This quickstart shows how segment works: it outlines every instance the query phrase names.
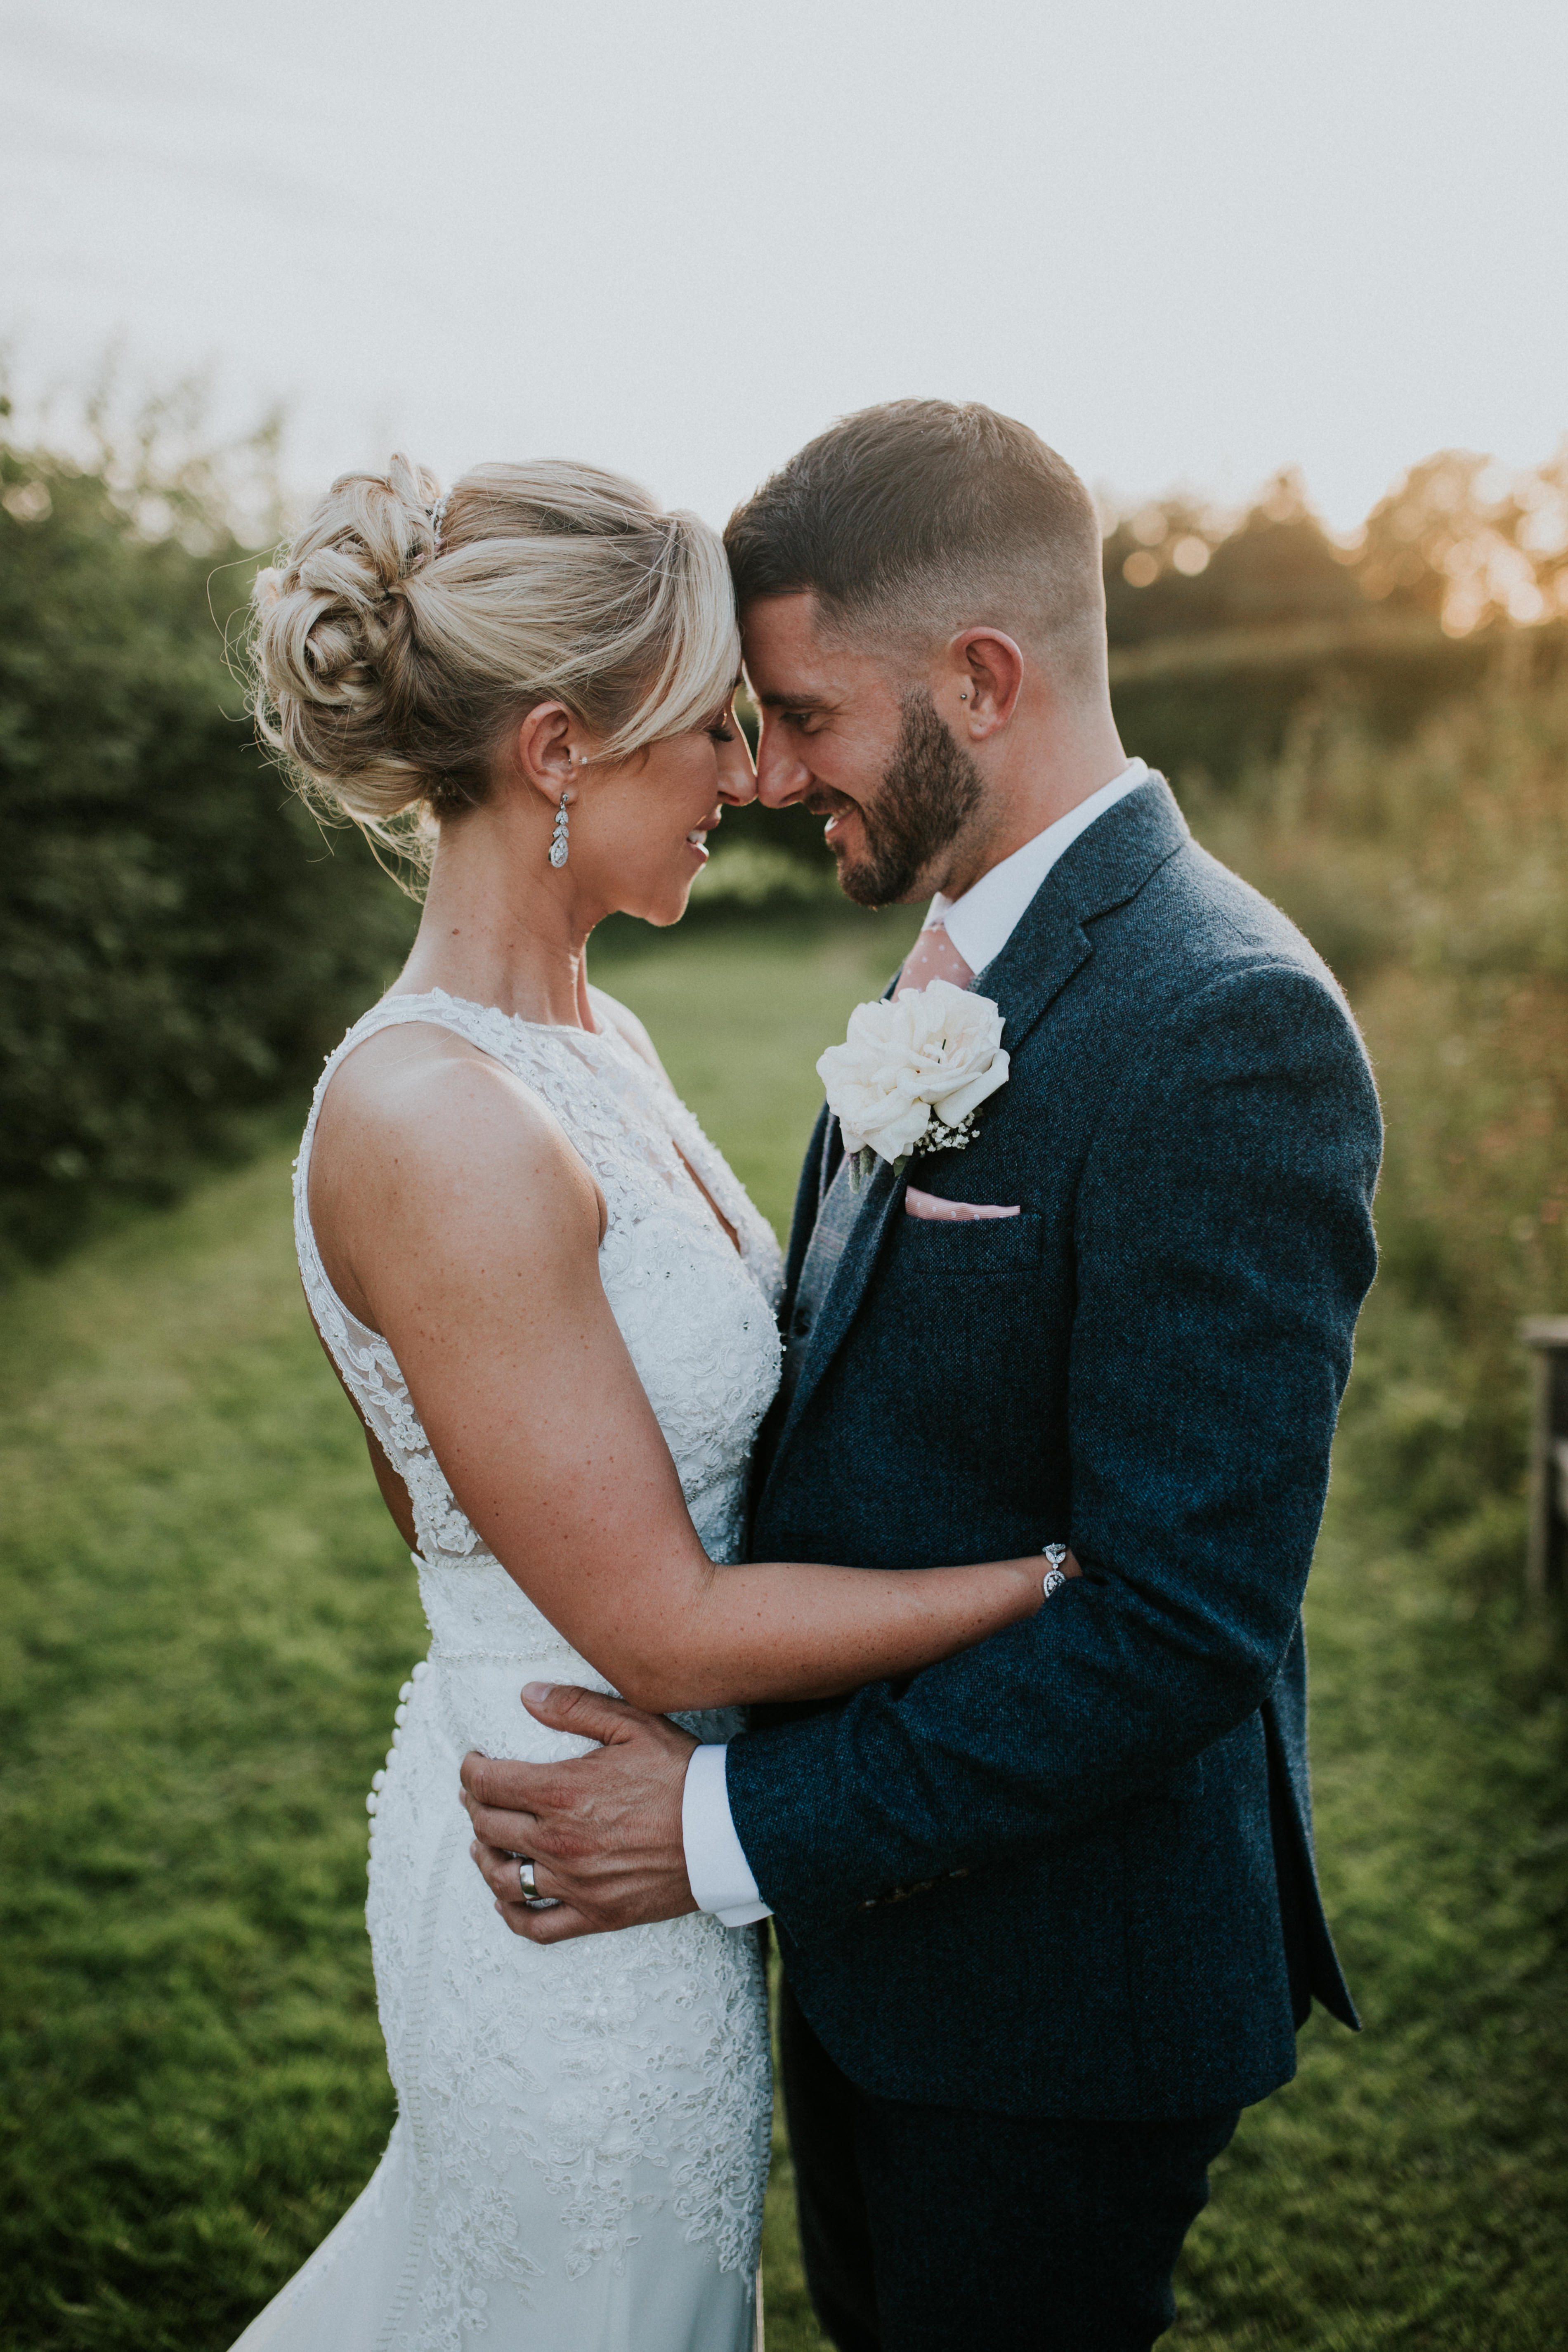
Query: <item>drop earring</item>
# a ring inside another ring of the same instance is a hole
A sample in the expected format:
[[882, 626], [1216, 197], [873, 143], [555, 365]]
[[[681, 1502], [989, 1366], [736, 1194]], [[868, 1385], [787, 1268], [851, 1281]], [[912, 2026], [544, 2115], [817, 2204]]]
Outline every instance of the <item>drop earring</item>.
[[558, 870], [566, 864], [569, 854], [568, 792], [563, 790], [548, 855], [550, 866]]

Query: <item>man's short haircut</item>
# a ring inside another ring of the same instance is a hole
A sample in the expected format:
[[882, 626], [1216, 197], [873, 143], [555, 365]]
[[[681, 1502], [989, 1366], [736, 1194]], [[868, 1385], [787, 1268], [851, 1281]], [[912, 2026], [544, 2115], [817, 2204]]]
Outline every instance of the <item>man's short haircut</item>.
[[986, 623], [1018, 639], [1062, 681], [1090, 689], [1103, 678], [1105, 656], [1101, 533], [1094, 500], [1072, 467], [1026, 426], [981, 404], [906, 399], [844, 417], [811, 442], [734, 511], [724, 535], [739, 604], [806, 591], [816, 595], [829, 632], [902, 641], [912, 654], [970, 626]]

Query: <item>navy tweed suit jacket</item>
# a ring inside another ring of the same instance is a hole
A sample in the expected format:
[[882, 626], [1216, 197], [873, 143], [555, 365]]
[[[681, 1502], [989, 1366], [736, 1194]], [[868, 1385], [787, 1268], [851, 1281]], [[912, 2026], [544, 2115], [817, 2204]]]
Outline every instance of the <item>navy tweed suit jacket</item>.
[[763, 1431], [751, 1553], [897, 1569], [1016, 1555], [1069, 1539], [1085, 1570], [1031, 1619], [911, 1678], [813, 1708], [761, 1709], [728, 1753], [731, 1813], [774, 1923], [790, 1986], [826, 2048], [851, 2080], [887, 2097], [1014, 2115], [1135, 2120], [1189, 2116], [1254, 2102], [1289, 2077], [1310, 1999], [1356, 2022], [1320, 1905], [1312, 1860], [1301, 1607], [1358, 1310], [1375, 1267], [1371, 1208], [1382, 1143], [1375, 1089], [1352, 1016], [1329, 971], [1287, 919], [1197, 846], [1158, 776], [1114, 805], [1065, 852], [978, 988], [999, 1004], [1012, 1067], [966, 1151], [922, 1164], [922, 1181], [953, 1198], [1022, 1204], [1017, 1218], [936, 1223], [903, 1214], [903, 1183], [879, 1161], [813, 1331], [792, 1330], [795, 1284], [841, 1144], [825, 1113], [805, 1161], [787, 1264], [785, 1334], [805, 1351], [790, 1408]]

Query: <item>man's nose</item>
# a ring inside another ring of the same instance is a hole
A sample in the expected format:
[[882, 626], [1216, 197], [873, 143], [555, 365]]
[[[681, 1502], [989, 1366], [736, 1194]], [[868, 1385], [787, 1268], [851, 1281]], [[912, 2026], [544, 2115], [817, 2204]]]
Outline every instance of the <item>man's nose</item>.
[[811, 770], [763, 715], [756, 753], [756, 788], [758, 800], [766, 807], [776, 810], [794, 803], [810, 791], [812, 781]]

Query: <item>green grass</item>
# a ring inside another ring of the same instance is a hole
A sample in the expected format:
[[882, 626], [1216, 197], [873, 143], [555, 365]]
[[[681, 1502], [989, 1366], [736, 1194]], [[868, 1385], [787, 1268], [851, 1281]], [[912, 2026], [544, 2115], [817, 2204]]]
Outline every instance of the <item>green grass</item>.
[[1358, 2038], [1317, 2015], [1302, 2039], [1297, 2081], [1250, 2114], [1215, 2174], [1215, 2200], [1190, 2240], [1182, 2279], [1183, 2319], [1171, 2341], [1207, 2352], [1279, 2345], [1344, 2352], [1397, 2346], [1463, 2347], [1477, 2352], [1545, 2352], [1568, 2341], [1568, 1966], [1564, 1966], [1563, 1708], [1542, 1685], [1543, 1658], [1507, 1608], [1478, 1609], [1406, 1547], [1352, 1475], [1341, 1475], [1319, 1547], [1308, 1607], [1318, 1840], [1325, 1897], [1364, 2023]]
[[0, 2259], [13, 2346], [220, 2347], [357, 2189], [392, 2116], [363, 1936], [363, 1795], [421, 1629], [410, 1569], [366, 1496], [362, 1444], [305, 1321], [291, 1265], [288, 1153], [274, 1149], [241, 1175], [216, 1180], [183, 1208], [95, 1245], [56, 1276], [31, 1280], [5, 1307], [0, 1473], [6, 1497], [3, 1861], [5, 2189]]
[[[363, 2185], [391, 2122], [363, 1922], [365, 1786], [384, 1748], [397, 1687], [423, 1643], [412, 1572], [375, 1497], [355, 1424], [310, 1334], [293, 1275], [286, 1148], [274, 1144], [245, 1171], [216, 1177], [179, 1209], [118, 1229], [0, 1304], [4, 1790], [0, 1810], [0, 2065], [5, 2074], [0, 2235], [0, 2342], [12, 2351], [220, 2352]], [[1185, 2262], [1179, 2343], [1214, 2352], [1275, 2344], [1342, 2352], [1394, 2345], [1533, 2352], [1568, 2336], [1568, 2116], [1563, 2105], [1563, 1717], [1529, 1638], [1499, 1606], [1475, 1607], [1400, 1532], [1355, 1456], [1355, 1411], [1311, 1593], [1315, 1759], [1325, 1885], [1368, 2032], [1310, 2029], [1299, 2081], [1246, 2119]], [[810, 1064], [897, 957], [908, 920], [879, 924], [709, 929], [618, 956], [600, 975], [649, 1020], [675, 1077], [781, 1225], [818, 1088]], [[770, 2352], [816, 2352], [782, 2167], [776, 2169], [766, 2240]]]

